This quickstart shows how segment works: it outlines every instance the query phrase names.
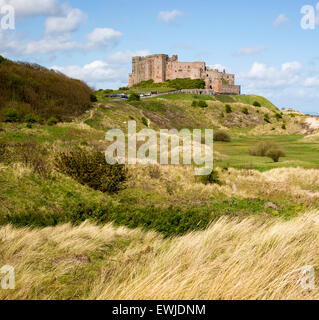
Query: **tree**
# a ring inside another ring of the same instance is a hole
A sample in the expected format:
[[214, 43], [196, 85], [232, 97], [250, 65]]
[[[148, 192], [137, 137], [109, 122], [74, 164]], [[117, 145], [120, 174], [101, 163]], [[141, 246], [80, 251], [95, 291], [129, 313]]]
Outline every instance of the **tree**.
[[284, 151], [279, 149], [270, 149], [266, 154], [267, 157], [272, 159], [273, 161], [277, 163], [281, 157], [284, 157], [285, 155]]

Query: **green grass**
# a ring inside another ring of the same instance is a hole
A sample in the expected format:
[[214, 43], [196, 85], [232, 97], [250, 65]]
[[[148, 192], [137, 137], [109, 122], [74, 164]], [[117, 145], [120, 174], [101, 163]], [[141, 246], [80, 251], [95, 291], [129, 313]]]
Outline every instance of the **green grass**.
[[[214, 149], [229, 157], [225, 160], [216, 162], [215, 165], [219, 167], [228, 167], [252, 169], [256, 169], [261, 171], [265, 171], [270, 169], [284, 167], [294, 167], [315, 168], [319, 168], [319, 160], [318, 156], [319, 148], [319, 143], [310, 142], [306, 142], [301, 139], [305, 136], [297, 135], [285, 135], [281, 136], [245, 137], [233, 137], [232, 142], [230, 143], [225, 143], [215, 142]], [[262, 141], [275, 141], [286, 153], [286, 157], [280, 159], [279, 163], [275, 163], [270, 159], [266, 157], [258, 157], [249, 155], [249, 149]]]

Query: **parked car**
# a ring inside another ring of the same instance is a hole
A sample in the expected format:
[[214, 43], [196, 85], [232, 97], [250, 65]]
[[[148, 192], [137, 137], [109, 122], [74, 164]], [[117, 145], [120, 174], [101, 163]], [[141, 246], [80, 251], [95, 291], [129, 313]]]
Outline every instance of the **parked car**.
[[139, 94], [140, 97], [144, 97], [144, 94]]
[[147, 93], [143, 95], [146, 97], [149, 97], [153, 95], [151, 93]]
[[151, 94], [153, 95], [157, 95], [159, 93], [156, 91], [152, 91]]

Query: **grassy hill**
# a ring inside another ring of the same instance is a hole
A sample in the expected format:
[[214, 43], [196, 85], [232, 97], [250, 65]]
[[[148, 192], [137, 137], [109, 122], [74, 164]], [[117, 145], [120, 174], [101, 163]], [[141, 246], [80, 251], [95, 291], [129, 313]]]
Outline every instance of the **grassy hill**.
[[[176, 95], [172, 94], [133, 102], [101, 99], [85, 112], [79, 108], [71, 121], [50, 125], [44, 123], [4, 122], [0, 124], [0, 252], [0, 266], [5, 264], [14, 265], [16, 272], [16, 290], [0, 290], [0, 299], [218, 299], [317, 298], [317, 291], [303, 293], [293, 272], [307, 263], [318, 264], [317, 248], [319, 243], [317, 228], [319, 201], [319, 166], [318, 157], [319, 145], [315, 130], [311, 136], [305, 134], [310, 130], [305, 123], [306, 115], [289, 111], [282, 112], [266, 99], [258, 96], [212, 96]], [[195, 178], [193, 165], [127, 165], [127, 174], [124, 187], [115, 193], [102, 192], [96, 185], [98, 178], [94, 173], [97, 166], [99, 174], [102, 165], [95, 157], [97, 151], [104, 151], [108, 144], [104, 139], [107, 129], [120, 128], [126, 131], [129, 120], [136, 120], [138, 130], [149, 127], [153, 129], [212, 128], [216, 131], [224, 130], [231, 138], [231, 142], [219, 141], [214, 142], [215, 179], [210, 181]], [[251, 148], [265, 141], [276, 142], [287, 154], [277, 163], [266, 157], [256, 157], [249, 152]], [[56, 164], [61, 155], [69, 155], [70, 171], [63, 171]], [[75, 175], [78, 170], [83, 177], [94, 177], [91, 184]], [[194, 101], [206, 101], [206, 107], [193, 106]], [[77, 159], [75, 150], [84, 151]], [[246, 284], [240, 285], [238, 278]]]
[[[87, 110], [90, 104], [90, 97], [92, 90], [84, 83], [78, 80], [71, 79], [60, 73], [45, 68], [38, 65], [19, 62], [15, 63], [0, 56], [0, 115], [4, 121], [6, 111], [10, 115], [12, 120], [23, 121], [26, 116], [30, 119], [32, 117], [37, 120], [46, 119], [51, 117], [55, 117], [61, 120], [69, 118], [82, 113]], [[7, 120], [11, 120], [9, 115]]]

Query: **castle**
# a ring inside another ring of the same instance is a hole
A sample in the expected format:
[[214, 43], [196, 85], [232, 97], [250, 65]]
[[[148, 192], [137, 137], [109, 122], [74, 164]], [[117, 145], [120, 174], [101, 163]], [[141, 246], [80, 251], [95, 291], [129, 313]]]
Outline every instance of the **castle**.
[[132, 57], [132, 72], [129, 76], [129, 88], [142, 81], [152, 80], [156, 83], [160, 83], [169, 80], [173, 80], [178, 78], [205, 79], [206, 88], [212, 93], [225, 94], [241, 94], [241, 88], [239, 85], [235, 85], [235, 75], [226, 73], [225, 70], [221, 73], [216, 69], [212, 69], [207, 66], [205, 62], [179, 62], [177, 54], [170, 58], [168, 55], [162, 54], [157, 54], [144, 57]]

